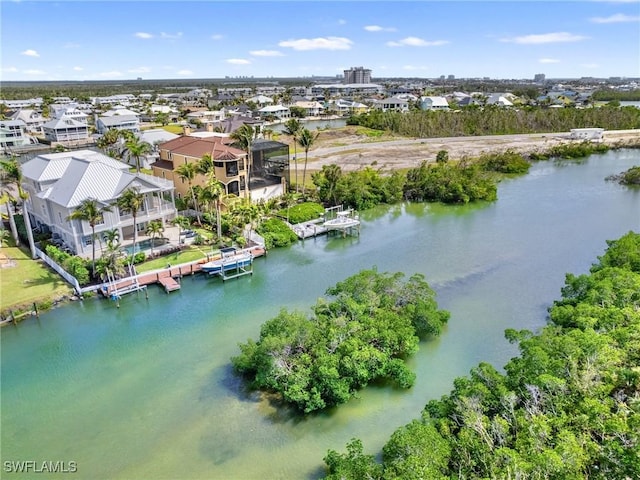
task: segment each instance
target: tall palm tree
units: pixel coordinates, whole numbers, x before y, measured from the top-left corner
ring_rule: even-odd
[[[189,188],[196,213],[197,221],[200,226],[202,226],[199,211],[196,195],[194,190],[192,186],[192,183],[198,172],[198,167],[196,163],[185,163],[178,166],[174,171],[180,176],[183,181],[185,180],[188,182]]]
[[[214,161],[211,154],[207,153],[206,152],[196,164],[197,169],[197,173],[208,175],[214,175],[215,170]]]
[[[12,184],[15,185],[19,197],[15,200],[7,187],[4,194],[8,195],[7,206],[7,210],[9,217],[10,224],[17,246],[19,243],[19,239],[15,222],[12,216],[12,212],[9,206],[9,201],[14,202],[15,206],[22,200],[23,212],[23,218],[31,252],[32,258],[36,258],[35,245],[31,225],[26,206],[26,202],[30,195],[22,188],[23,178],[22,169],[16,158],[10,160],[0,162],[0,170],[2,173],[2,183],[5,188]]]
[[[112,208],[108,205],[100,205],[100,202],[94,198],[86,198],[81,202],[67,218],[67,220],[73,220],[86,221],[91,228],[92,232],[92,276],[95,277],[96,273],[95,250],[95,242],[96,238],[95,231],[95,226],[103,221],[105,211],[106,212],[110,212]]]
[[[287,135],[291,136],[294,142],[294,160],[295,176],[296,192],[298,192],[298,180],[297,157],[297,149],[298,135],[302,129],[302,125],[299,120],[295,118],[291,118],[284,124],[284,128],[283,132]]]
[[[247,171],[246,184],[247,198],[249,198],[250,175],[253,161],[252,152],[252,148],[253,142],[257,136],[258,131],[250,125],[244,124],[242,126],[229,135],[238,145],[241,149],[247,152]]]
[[[118,229],[114,228],[106,231],[103,233],[106,244],[108,249],[115,249],[119,248],[120,242],[120,233]]]
[[[155,238],[161,236],[164,231],[164,227],[161,221],[157,220],[155,221],[151,221],[148,225],[145,233],[151,237],[151,255],[153,256],[154,251],[153,250]]]
[[[121,194],[121,196],[113,203],[118,207],[120,211],[130,211],[133,219],[133,249],[134,255],[136,250],[137,236],[137,228],[136,221],[138,212],[144,208],[145,195],[141,193],[139,187],[130,187]]]
[[[231,214],[241,225],[243,232],[246,225],[249,225],[249,232],[247,240],[248,242],[250,240],[254,222],[260,218],[260,209],[256,204],[252,204],[248,199],[243,199],[243,201],[234,205]]]
[[[303,172],[303,195],[305,194],[306,186],[306,176],[308,157],[308,152],[311,147],[315,142],[319,136],[319,132],[313,133],[304,127],[301,131],[297,140],[304,149],[305,153],[305,160]]]
[[[146,154],[151,152],[153,148],[150,144],[139,139],[134,137],[126,141],[125,145],[126,151],[130,157],[134,158],[136,162],[136,170],[139,174],[141,169],[140,162],[140,158]]]
[[[224,185],[212,176],[204,187],[200,191],[199,200],[206,205],[214,204],[216,212],[216,224],[217,230],[216,233],[219,240],[222,236],[221,207],[222,198],[225,193]]]
[[[100,149],[104,150],[105,154],[112,157],[116,154],[116,150],[115,146],[121,138],[121,132],[117,129],[109,129],[98,139],[96,144]]]

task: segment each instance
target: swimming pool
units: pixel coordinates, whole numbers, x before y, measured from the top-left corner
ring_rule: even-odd
[[[135,248],[136,253],[147,250],[151,250],[151,245],[152,239],[146,239],[136,243]],[[154,248],[161,247],[167,243],[167,239],[155,239],[153,244]],[[133,245],[129,245],[122,248],[126,251],[127,255],[132,255],[134,251],[133,249]]]

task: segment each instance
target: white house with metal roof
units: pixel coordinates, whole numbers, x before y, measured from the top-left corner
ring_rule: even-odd
[[[420,105],[422,110],[449,110],[449,105],[446,98],[441,96],[425,96],[421,98]]]
[[[26,131],[26,124],[21,120],[0,120],[0,147],[3,152],[9,152],[12,148],[21,147],[32,144],[38,144],[37,140],[29,136]]]
[[[135,133],[140,132],[140,122],[138,116],[134,115],[115,115],[113,116],[101,116],[97,118],[95,123],[97,132],[102,134],[111,129],[126,130]]]
[[[262,108],[258,110],[258,114],[260,118],[265,119],[270,117],[274,117],[280,119],[287,119],[291,117],[291,113],[288,107],[281,105],[270,105]]]
[[[122,243],[133,238],[134,229],[144,233],[149,222],[159,220],[165,225],[177,215],[174,200],[174,186],[172,181],[140,173],[130,173],[128,165],[93,150],[79,150],[77,151],[39,155],[23,164],[24,187],[29,193],[29,212],[33,226],[49,231],[74,253],[83,256],[90,256],[92,252],[92,230],[86,221],[69,221],[68,218],[86,198],[95,198],[101,206],[111,206],[112,211],[104,213],[103,222],[95,227],[97,239],[101,238],[107,230],[117,229]],[[144,196],[143,208],[138,212],[135,226],[130,212],[120,210],[113,205],[123,192],[131,188],[138,189]],[[99,241],[99,252],[103,242]]]

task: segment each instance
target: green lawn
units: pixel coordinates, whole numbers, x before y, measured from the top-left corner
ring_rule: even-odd
[[[193,246],[188,249],[177,252],[136,265],[136,272],[141,273],[158,269],[165,268],[167,264],[176,265],[195,261],[206,257],[207,252],[210,252],[210,247],[204,246],[201,248],[197,246]]]
[[[183,132],[183,128],[181,125],[173,124],[171,125],[167,125],[160,128],[162,128],[167,131],[171,133],[178,134],[182,134]]]
[[[26,250],[12,246],[0,248],[0,253],[14,262],[15,266],[0,268],[0,310],[5,311],[9,309],[16,310],[24,306],[30,306],[34,303],[46,302],[62,296],[73,294],[73,288],[57,274],[40,261],[32,260]]]

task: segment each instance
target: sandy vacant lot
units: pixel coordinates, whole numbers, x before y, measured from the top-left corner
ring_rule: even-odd
[[[345,170],[354,170],[368,165],[387,170],[417,167],[423,160],[434,161],[438,151],[447,150],[450,160],[456,160],[465,156],[475,157],[484,152],[498,152],[510,149],[525,153],[536,151],[543,151],[557,144],[575,142],[569,138],[569,133],[558,133],[465,137],[414,139],[386,136],[374,139],[362,134],[358,135],[356,127],[346,127],[342,129],[322,131],[313,148],[309,151],[308,164],[308,171],[320,170],[323,165],[338,164]],[[622,144],[640,144],[640,130],[605,131],[604,142],[611,145]],[[304,163],[304,151],[298,147],[298,163]]]

